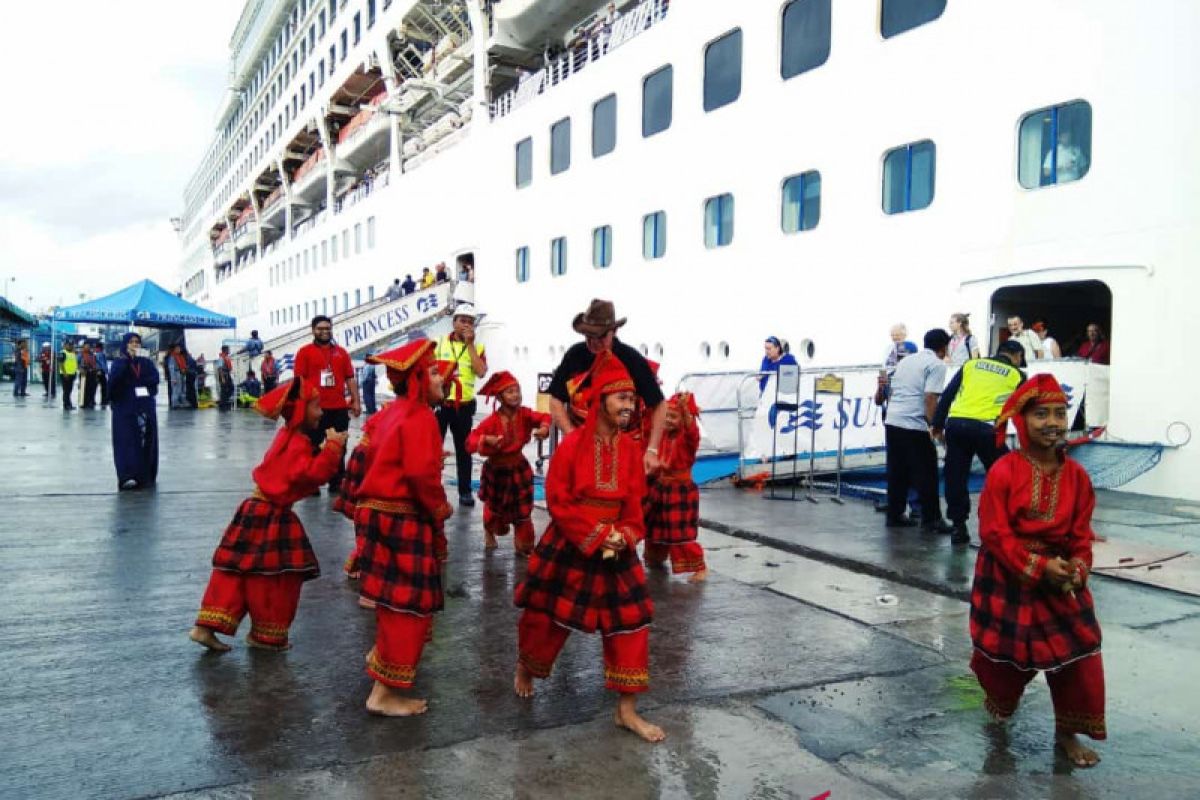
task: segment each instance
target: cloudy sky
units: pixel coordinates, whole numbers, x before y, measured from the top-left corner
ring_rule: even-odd
[[[9,299],[38,311],[52,304],[79,302],[79,294],[97,298],[145,276],[176,289],[179,242],[168,220],[181,212],[183,189],[213,135],[216,111],[226,84],[229,38],[245,0],[58,0],[54,2],[5,3],[5,34],[0,52],[0,82],[8,109],[0,132],[0,283],[6,278]]]

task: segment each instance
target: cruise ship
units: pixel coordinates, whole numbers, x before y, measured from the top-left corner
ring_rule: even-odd
[[[1199,500],[1200,445],[1189,442],[1198,417],[1185,357],[1200,279],[1200,196],[1188,177],[1200,174],[1200,3],[1158,0],[1133,6],[1117,0],[448,0],[247,0],[230,41],[229,91],[218,113],[214,138],[185,191],[179,288],[185,298],[237,317],[239,337],[253,329],[280,350],[304,341],[313,314],[329,314],[357,352],[417,324],[443,325],[446,305],[468,296],[488,318],[483,333],[492,366],[516,372],[529,395],[575,340],[570,321],[594,296],[612,299],[627,322],[620,337],[662,364],[662,379],[706,391],[714,431],[722,413],[753,417],[779,447],[781,436],[796,452],[876,447],[882,436],[868,399],[894,323],[905,322],[912,338],[967,311],[984,350],[994,349],[1010,315],[1045,320],[1068,355],[1091,323],[1111,334],[1111,367],[1067,360],[1040,365],[1072,383],[1088,427],[1109,447],[1124,490]],[[786,338],[807,377],[835,372],[846,380],[832,400],[805,383],[800,417],[780,427],[754,376],[768,335]],[[387,312],[386,286],[442,262],[455,277],[470,264],[474,285],[418,294],[422,306]],[[757,432],[719,448],[751,451]],[[193,351],[215,350],[219,341],[196,338]]]

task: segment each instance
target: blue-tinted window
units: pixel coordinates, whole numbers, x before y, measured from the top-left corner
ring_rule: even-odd
[[[704,79],[704,110],[708,112],[736,101],[741,90],[742,54],[742,33],[740,29],[735,29],[708,45],[705,50]]]
[[[729,245],[733,241],[734,227],[734,199],[732,195],[727,193],[708,199],[705,204],[705,246],[710,249]]]
[[[529,247],[521,247],[516,250],[516,278],[517,282],[527,282],[529,279]]]
[[[593,230],[593,266],[597,268],[605,268],[611,265],[612,257],[612,226],[601,226]]]
[[[782,23],[781,76],[786,80],[824,64],[829,57],[831,44],[831,0],[793,0],[784,7]]]
[[[567,241],[565,237],[559,237],[552,240],[551,245],[551,274],[557,276],[564,275],[567,269]]]
[[[886,214],[893,214],[923,209],[930,205],[934,197],[936,150],[933,142],[926,140],[890,150],[885,154],[883,176],[883,209]]]
[[[642,127],[643,137],[649,137],[666,130],[670,127],[672,119],[673,68],[669,65],[645,77],[643,82]]]
[[[532,138],[527,138],[517,143],[515,150],[516,161],[515,180],[517,188],[522,188],[529,185],[532,179]]]
[[[602,156],[612,152],[615,148],[616,142],[616,126],[617,100],[614,94],[610,95],[596,102],[593,107],[592,146],[592,154],[594,158]]]
[[[551,175],[558,174],[569,169],[571,161],[571,123],[570,118],[565,118],[551,125]]]
[[[940,17],[945,9],[947,0],[881,0],[880,21],[880,30],[883,37],[888,38],[933,21]]]
[[[667,242],[667,221],[665,212],[660,211],[645,215],[643,221],[643,254],[646,259],[655,259],[662,258],[665,253]]]
[[[821,177],[818,171],[810,171],[785,179],[782,189],[782,212],[781,225],[784,232],[789,233],[811,230],[817,226],[820,216]]]
[[[1079,180],[1086,175],[1090,167],[1091,151],[1092,109],[1087,101],[1076,101],[1032,112],[1021,119],[1019,134],[1018,176],[1021,187],[1031,189]]]

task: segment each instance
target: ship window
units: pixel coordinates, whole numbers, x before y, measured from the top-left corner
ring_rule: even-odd
[[[321,264],[323,267],[328,265],[328,252],[329,246],[328,241],[321,241]]]
[[[529,185],[532,179],[532,138],[527,138],[517,143],[516,148],[516,184],[517,188],[522,188]]]
[[[793,0],[783,9],[781,59],[781,77],[786,80],[823,65],[829,57],[831,44],[831,0]]]
[[[1091,105],[1085,101],[1076,101],[1031,112],[1021,119],[1019,131],[1018,179],[1022,188],[1031,189],[1079,180],[1086,175],[1090,167],[1092,116]]]
[[[356,223],[354,227],[354,250],[356,256],[362,253],[362,227],[361,223]]]
[[[612,226],[602,226],[593,229],[593,266],[597,268],[606,268],[611,265],[612,257]]]
[[[592,157],[597,158],[612,152],[615,148],[616,142],[616,124],[617,102],[615,94],[611,94],[596,102],[593,107],[592,148]]]
[[[667,240],[667,219],[664,211],[658,211],[647,215],[643,219],[643,256],[649,260],[661,258],[665,255]]]
[[[933,142],[925,140],[890,150],[885,155],[883,169],[883,209],[886,214],[893,214],[923,209],[930,205],[934,197],[936,150]]]
[[[565,274],[567,267],[567,241],[565,237],[559,237],[552,240],[551,245],[551,275],[560,276]]]
[[[306,275],[308,273],[310,265],[309,258],[309,253],[306,249],[302,254],[303,260],[303,271]]]
[[[356,46],[361,40],[361,13],[355,13],[353,20],[353,26],[354,36],[353,41]]]
[[[367,27],[370,28],[376,23],[376,0],[368,0],[367,5]]]
[[[882,37],[886,39],[935,20],[941,16],[946,6],[946,0],[881,0],[880,21],[880,30]]]
[[[374,301],[375,297],[375,289],[373,285],[368,287],[368,302]]]
[[[705,50],[703,100],[705,112],[709,112],[736,101],[740,95],[741,87],[742,55],[742,33],[740,29],[735,29],[709,44]]]
[[[819,171],[810,171],[785,179],[782,189],[782,214],[781,225],[784,233],[793,233],[810,230],[817,226],[820,216],[821,177]]]
[[[362,301],[361,298],[361,289],[355,289],[355,306],[360,306]]]
[[[340,35],[341,49],[341,60],[344,61],[348,52],[348,33],[344,28]]]
[[[343,311],[347,311],[350,307],[349,298],[349,292],[347,291],[343,293]]]
[[[367,218],[367,245],[368,249],[375,249],[376,231],[375,217],[372,216]]]
[[[670,127],[672,119],[672,100],[673,68],[668,65],[649,75],[643,80],[642,127],[643,137],[649,137],[666,130]]]
[[[343,257],[347,259],[350,257],[350,234],[348,229],[345,229],[342,234],[342,243]]]
[[[529,247],[521,247],[516,249],[515,260],[516,279],[518,283],[529,281]]]
[[[339,252],[336,235],[330,238],[331,256],[332,263],[338,262]]]
[[[733,241],[734,225],[734,197],[727,193],[707,199],[705,206],[705,246],[710,249],[729,245]]]
[[[550,167],[552,175],[558,174],[569,169],[571,160],[571,118],[565,118],[551,125],[551,162]]]
[[[328,314],[328,298],[323,297],[321,305],[322,307],[321,312],[324,316]]]

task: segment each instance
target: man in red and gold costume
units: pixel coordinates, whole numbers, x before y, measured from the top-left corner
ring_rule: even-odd
[[[477,393],[498,399],[497,409],[473,430],[467,438],[468,452],[482,454],[486,459],[481,471],[480,498],[484,504],[485,550],[497,548],[496,537],[506,535],[511,524],[514,532],[514,546],[518,555],[527,556],[533,549],[535,536],[532,519],[534,481],[532,468],[522,452],[532,435],[544,440],[549,434],[550,417],[522,405],[522,395],[519,383],[511,373],[503,371],[493,375]]]
[[[640,447],[620,430],[628,424],[636,402],[635,384],[618,358],[603,353],[592,371],[591,403],[586,422],[565,437],[552,458],[546,482],[546,502],[552,519],[532,555],[525,580],[516,587],[515,604],[523,609],[518,628],[519,657],[514,683],[518,696],[531,697],[534,679],[547,677],[571,630],[602,633],[606,687],[620,694],[614,722],[651,742],[666,738],[662,729],[639,716],[636,706],[637,694],[649,689],[648,635],[654,609],[635,547],[643,537],[642,501],[645,483]]]
[[[442,449],[438,426],[432,407],[442,400],[443,374],[434,358],[434,343],[424,339],[372,357],[372,361],[386,366],[398,398],[377,416],[369,432],[369,446],[363,451],[362,476],[352,491],[356,531],[363,541],[359,558],[360,596],[376,607],[376,643],[367,656],[367,672],[375,681],[366,705],[368,712],[388,716],[407,716],[424,713],[427,701],[400,693],[411,688],[424,646],[432,630],[433,614],[443,609],[441,564],[445,557],[444,521],[452,514],[442,484]]]
[[[1073,764],[1086,768],[1099,762],[1099,756],[1079,740],[1078,733],[1098,740],[1106,738],[1104,673],[1101,655],[1101,634],[1087,582],[1092,561],[1094,492],[1088,475],[1080,465],[1066,455],[1065,436],[1068,429],[1067,397],[1053,376],[1039,373],[1021,385],[1006,403],[997,422],[997,441],[1003,443],[1009,419],[1017,429],[1020,449],[1002,456],[988,473],[979,509],[981,546],[977,559],[971,603],[970,628],[975,651],[970,664],[986,694],[986,708],[997,720],[1005,720],[1015,712],[1026,685],[1040,671],[1045,672],[1056,715],[1056,742]]]
[[[223,652],[231,649],[214,634],[234,635],[247,610],[253,623],[246,644],[264,649],[284,650],[289,647],[288,632],[296,612],[303,582],[319,576],[319,566],[301,522],[291,509],[293,503],[306,497],[338,471],[347,435],[329,429],[323,447],[315,452],[309,436],[322,417],[317,388],[298,378],[259,398],[254,408],[268,418],[286,420],[252,475],[256,487],[252,496],[241,503],[212,559],[213,569],[190,639],[210,649]]]
[[[699,492],[691,474],[700,442],[700,433],[697,419],[699,412],[692,393],[678,393],[666,401],[666,413],[660,447],[660,467],[648,476],[648,491],[644,505],[646,534],[645,559],[647,567],[663,568],[669,557],[674,574],[691,573],[690,582],[696,583],[705,581],[707,574],[703,548],[698,541],[699,511]]]

